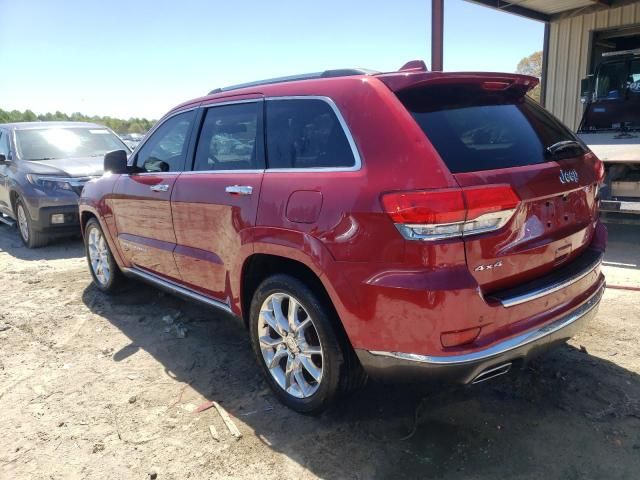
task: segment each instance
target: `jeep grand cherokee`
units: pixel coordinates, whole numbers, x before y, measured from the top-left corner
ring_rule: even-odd
[[[123,273],[239,316],[246,322],[260,369],[280,400],[298,412],[317,413],[370,376],[435,378],[471,384],[503,374],[546,346],[565,340],[596,313],[605,286],[600,266],[607,235],[597,216],[598,190],[602,177],[602,163],[565,126],[525,95],[538,80],[515,74],[429,72],[416,61],[395,73],[340,70],[219,89],[174,108],[158,123],[128,160],[122,151],[105,155],[105,169],[113,173],[85,185],[80,208],[89,267],[97,288],[109,293],[121,282]]]

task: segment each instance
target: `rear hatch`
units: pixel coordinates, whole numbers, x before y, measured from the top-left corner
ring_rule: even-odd
[[[486,214],[486,192],[497,195],[505,206],[497,202],[496,210],[503,210],[499,227],[494,229],[470,229],[463,234],[468,268],[485,294],[512,287],[538,277],[572,261],[587,248],[593,235],[597,213],[597,197],[598,181],[602,174],[601,163],[572,132],[525,94],[537,81],[531,77],[489,74],[423,74],[415,75],[419,81],[411,82],[404,78],[396,91],[398,97],[431,142],[463,191],[468,221],[474,196],[480,199]],[[387,84],[394,89],[393,80]]]

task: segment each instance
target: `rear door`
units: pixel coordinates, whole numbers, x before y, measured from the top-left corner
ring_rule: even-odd
[[[115,185],[112,200],[112,205],[118,236],[118,241],[126,260],[136,267],[173,279],[181,279],[173,257],[173,252],[176,242],[173,226],[170,201],[176,180],[184,169],[189,142],[196,111],[192,109],[175,114],[163,121],[151,134],[135,155],[134,163],[140,172],[121,176]]]
[[[520,203],[506,224],[495,232],[464,236],[467,264],[472,274],[486,293],[532,279],[570,261],[587,247],[592,237],[597,217],[596,199],[597,191],[598,161],[576,138],[569,130],[532,100],[524,96],[525,90],[509,88],[508,84],[481,81],[474,84],[446,84],[409,90],[398,93],[399,97],[435,147],[461,187],[470,188],[492,185],[509,185],[520,199]]]
[[[202,123],[196,147],[192,171],[183,173],[175,184],[171,205],[177,246],[174,253],[175,262],[184,283],[225,303],[230,303],[230,273],[239,270],[244,248],[249,248],[250,240],[245,233],[255,224],[264,168],[263,98],[249,97],[203,106]]]

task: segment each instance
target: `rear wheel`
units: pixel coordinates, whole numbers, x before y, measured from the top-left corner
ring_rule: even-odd
[[[84,236],[86,255],[90,271],[95,285],[103,292],[110,293],[116,290],[122,282],[122,275],[109,247],[99,223],[95,218],[91,218],[86,224]]]
[[[250,314],[250,329],[252,345],[266,380],[282,403],[296,411],[307,414],[317,414],[329,407],[349,382],[344,379],[351,374],[345,361],[346,356],[351,354],[339,340],[331,321],[332,310],[325,305],[314,292],[298,279],[285,275],[276,275],[266,279],[258,288],[253,297]]]
[[[36,248],[44,246],[48,243],[48,236],[41,232],[35,230],[32,220],[26,207],[22,199],[18,198],[15,205],[16,211],[16,216],[18,231],[20,237],[26,247],[31,248]]]

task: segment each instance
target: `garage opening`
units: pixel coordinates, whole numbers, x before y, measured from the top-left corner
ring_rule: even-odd
[[[592,32],[590,66],[589,70],[592,74],[598,65],[604,58],[610,57],[611,52],[616,52],[640,49],[640,24],[634,24],[634,25]]]

